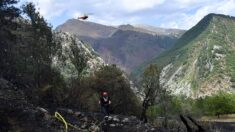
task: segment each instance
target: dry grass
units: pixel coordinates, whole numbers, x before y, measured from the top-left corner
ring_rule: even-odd
[[[220,118],[219,118],[216,116],[204,116],[200,119],[198,120],[202,121],[217,122],[235,122],[235,114],[228,114],[224,115],[220,115]]]

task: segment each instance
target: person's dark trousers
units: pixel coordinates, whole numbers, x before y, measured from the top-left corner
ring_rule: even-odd
[[[102,112],[105,116],[109,116],[109,105],[101,105],[101,110]]]

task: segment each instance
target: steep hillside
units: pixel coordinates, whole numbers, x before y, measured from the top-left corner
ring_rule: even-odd
[[[129,73],[137,66],[146,61],[152,59],[156,56],[163,51],[170,48],[175,42],[179,37],[171,34],[166,35],[156,31],[150,31],[146,29],[137,27],[130,25],[121,25],[118,27],[111,27],[90,22],[85,22],[73,19],[74,20],[69,20],[64,24],[56,28],[56,30],[67,32],[74,34],[81,40],[88,43],[93,47],[95,51],[99,53],[106,63],[111,64],[116,64],[126,72]]]
[[[235,34],[235,18],[230,16],[221,15],[213,14],[209,14],[202,19],[198,24],[188,31],[176,42],[175,46],[150,62],[144,64],[132,74],[137,76],[147,64],[152,63],[156,63],[162,66],[163,68],[161,75],[161,84],[174,94],[180,94],[195,98],[203,96],[209,95],[222,91],[233,92],[235,87],[234,88],[235,69],[234,65],[235,55],[234,53],[235,49],[235,38],[233,37]]]
[[[132,71],[132,69],[139,65],[145,61],[150,60],[157,55],[163,51],[170,48],[174,43],[177,39],[176,37],[168,36],[162,36],[152,35],[144,33],[133,31],[128,30],[124,31],[122,30],[118,30],[110,37],[106,39],[98,39],[90,41],[90,38],[87,38],[83,37],[83,40],[92,44],[92,48],[93,46],[96,52],[97,51],[105,61],[106,63],[111,64],[116,64],[119,66],[128,73]]]
[[[63,78],[69,80],[74,79],[72,78],[77,78],[79,74],[83,75],[84,76],[89,75],[95,71],[97,71],[101,66],[105,65],[103,60],[95,53],[93,49],[86,44],[82,42],[78,39],[72,35],[68,33],[59,32],[55,32],[54,35],[56,41],[60,41],[61,45],[61,50],[57,52],[53,58],[52,66],[60,71],[60,74],[63,75]],[[77,64],[74,60],[80,61],[84,61],[84,67],[80,72],[82,73],[77,73],[79,72]]]

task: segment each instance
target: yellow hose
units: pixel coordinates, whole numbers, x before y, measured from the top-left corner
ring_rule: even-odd
[[[56,117],[59,121],[63,122],[63,123],[65,127],[65,132],[68,132],[68,126],[69,126],[79,131],[79,132],[83,131],[87,132],[84,130],[82,130],[82,129],[75,126],[67,122],[66,121],[63,117],[59,112],[55,112],[55,119]]]
[[[65,120],[60,113],[56,112],[55,113],[55,118],[56,118],[64,123],[65,127],[65,132],[69,131],[68,130],[68,124]]]

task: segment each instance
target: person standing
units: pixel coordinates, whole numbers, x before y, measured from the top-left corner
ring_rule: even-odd
[[[102,113],[106,116],[109,116],[110,112],[109,109],[111,102],[111,101],[110,97],[109,97],[107,92],[102,92],[101,95],[99,102],[99,105],[100,103]]]

